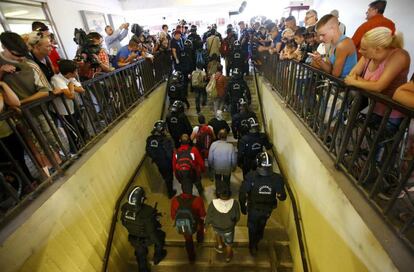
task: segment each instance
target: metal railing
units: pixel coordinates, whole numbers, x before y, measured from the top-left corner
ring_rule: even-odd
[[[345,172],[357,187],[410,249],[414,252],[414,192],[409,188],[414,188],[414,155],[410,148],[409,128],[411,120],[414,116],[414,111],[392,100],[386,96],[347,86],[341,80],[305,64],[290,60],[279,60],[278,55],[263,55],[264,62],[259,69],[284,101],[296,114],[334,159],[337,167]]]
[[[67,99],[62,95],[56,96],[52,95],[21,106],[18,110],[9,110],[0,114],[0,168],[0,226],[4,225],[54,180],[62,174],[65,169],[99,138],[138,104],[168,76],[171,65],[169,59],[156,57],[153,61],[142,60],[111,72],[103,74],[97,77],[81,83],[85,92],[77,93],[74,100]]]

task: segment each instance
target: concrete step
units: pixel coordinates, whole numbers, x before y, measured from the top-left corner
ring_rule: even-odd
[[[218,271],[256,271],[263,272],[271,271],[271,262],[268,249],[272,247],[267,243],[262,243],[259,247],[258,253],[256,257],[251,256],[247,247],[239,247],[235,245],[233,248],[233,259],[227,264],[225,260],[225,254],[221,254],[216,252],[213,246],[195,244],[196,260],[194,263],[190,264],[184,246],[166,246],[167,254],[166,258],[157,265],[151,267],[151,271],[160,271],[164,272],[169,271]],[[130,259],[130,271],[134,271],[136,268],[136,264],[135,259]],[[150,250],[149,256],[152,256],[152,250]]]

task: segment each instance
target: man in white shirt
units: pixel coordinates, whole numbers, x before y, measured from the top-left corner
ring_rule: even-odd
[[[127,35],[128,33],[129,23],[123,23],[115,32],[112,27],[108,25],[108,26],[105,27],[105,31],[108,36],[105,37],[105,41],[109,55],[116,55],[120,48],[122,47],[121,42]]]

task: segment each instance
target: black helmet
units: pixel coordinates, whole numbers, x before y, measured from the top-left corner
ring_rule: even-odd
[[[131,191],[128,196],[128,203],[132,205],[139,206],[141,206],[145,200],[146,199],[145,194],[145,192],[143,188],[138,186],[135,186]]]
[[[184,43],[184,44],[186,47],[190,47],[191,49],[192,45],[192,41],[189,39],[187,39]]]
[[[252,117],[248,119],[249,127],[250,131],[251,130],[257,131],[258,129],[259,124],[258,124],[257,120],[254,120],[256,119]]]
[[[236,79],[237,79],[241,78],[242,74],[239,68],[234,68],[236,69],[233,69],[232,73],[232,77]]]
[[[265,176],[267,176],[271,174],[272,172],[272,158],[266,151],[259,153],[256,157],[257,171],[260,175]]]
[[[190,32],[196,32],[197,30],[197,26],[195,25],[191,25]]]
[[[172,74],[171,78],[172,82],[181,82],[183,79],[183,74],[179,71],[173,71]]]
[[[241,97],[238,101],[238,103],[240,106],[244,106],[248,104],[247,103],[246,99],[242,98]]]
[[[174,101],[171,107],[171,112],[182,112],[184,109],[184,105],[182,101],[178,100],[177,100],[175,101]]]
[[[155,122],[153,129],[153,132],[157,132],[162,133],[166,130],[166,124],[164,120],[157,120],[159,121]]]

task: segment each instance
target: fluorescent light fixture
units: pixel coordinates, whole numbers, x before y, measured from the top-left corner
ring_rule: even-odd
[[[7,17],[13,17],[27,14],[30,12],[27,10],[17,10],[15,11],[9,12],[4,14],[6,18]]]

